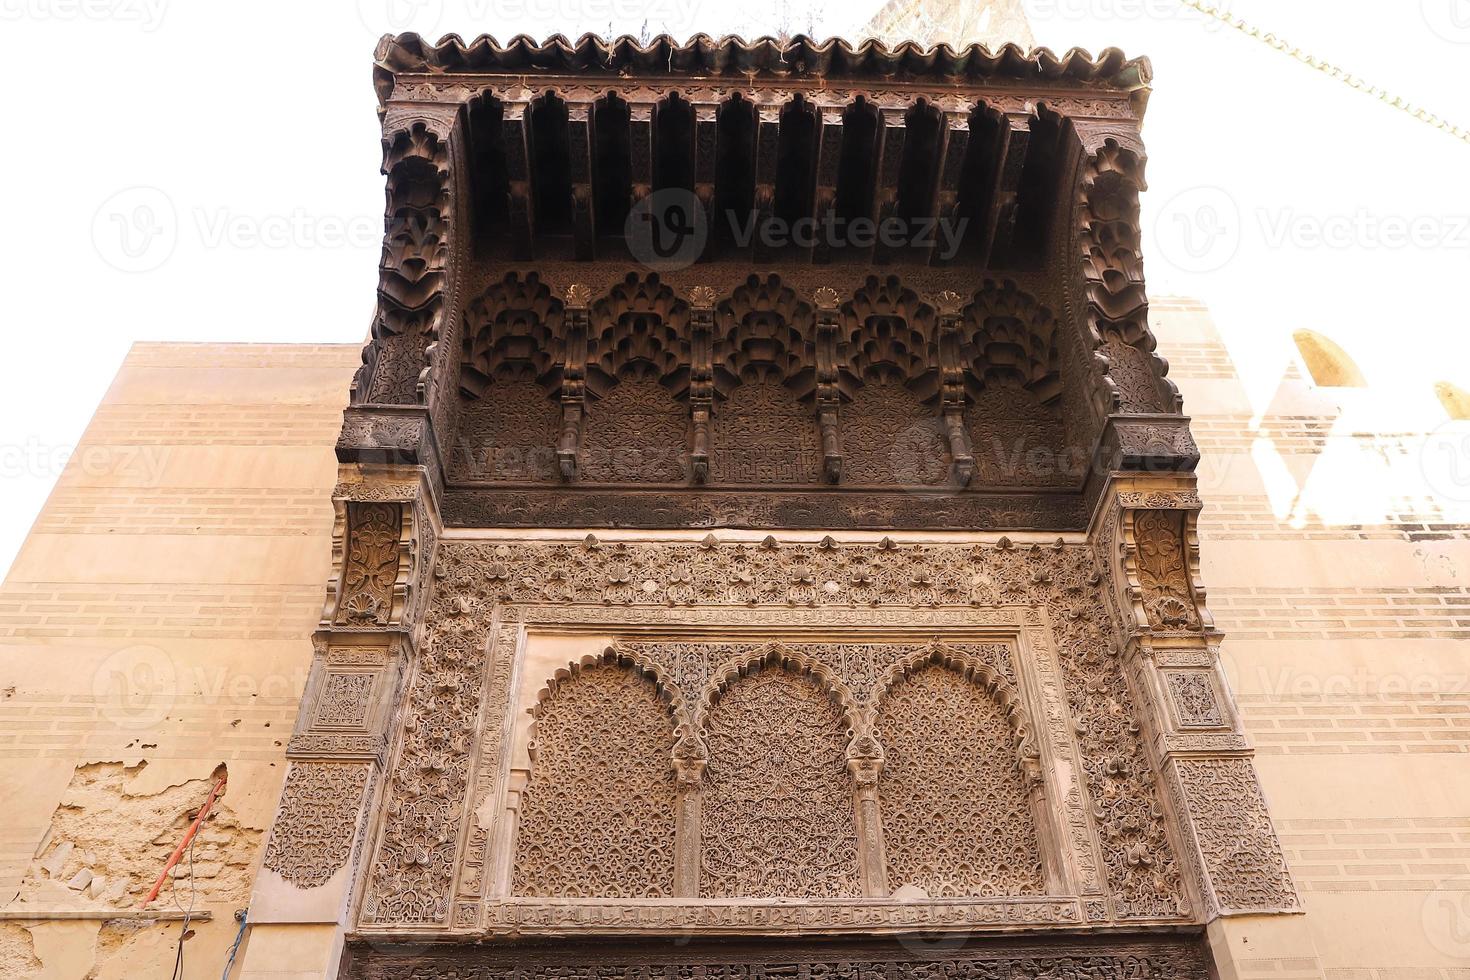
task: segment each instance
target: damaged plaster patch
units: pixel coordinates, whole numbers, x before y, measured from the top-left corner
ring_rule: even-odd
[[[54,813],[42,845],[23,879],[17,904],[46,908],[117,908],[139,905],[224,769],[206,770],[207,763],[193,763],[193,778],[182,778],[173,765],[163,779],[141,779],[146,762],[135,766],[109,762],[78,766]],[[193,847],[193,877],[196,905],[219,903],[243,906],[250,892],[250,872],[262,839],[261,831],[244,826],[229,805],[227,788],[196,835]],[[155,901],[155,908],[173,908],[175,886],[180,887],[179,902],[188,904],[188,852]]]
[[[0,980],[38,976],[43,967],[41,960],[36,956],[33,940],[29,932],[22,926],[10,923],[0,923]]]

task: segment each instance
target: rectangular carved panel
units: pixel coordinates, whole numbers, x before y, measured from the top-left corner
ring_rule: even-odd
[[[543,946],[412,948],[398,949],[389,944],[361,944],[349,948],[343,976],[352,980],[548,980],[982,980],[1207,980],[1210,974],[1205,953],[1195,941],[1157,937],[1097,943],[1063,937],[1048,941],[999,941],[952,951],[924,949],[922,944],[846,943],[830,946],[765,944],[712,946],[582,946],[559,944]]]

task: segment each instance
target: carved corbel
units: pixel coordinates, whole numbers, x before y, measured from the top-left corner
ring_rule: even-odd
[[[402,624],[407,605],[412,558],[412,508],[404,501],[346,501],[337,502],[338,514],[333,536],[335,577],[329,582],[327,601],[323,616],[323,623],[357,627],[388,627]]]
[[[973,449],[964,422],[964,416],[967,400],[964,381],[965,373],[961,355],[962,341],[960,323],[964,298],[952,291],[946,290],[937,297],[936,306],[939,312],[939,357],[941,388],[941,406],[945,431],[953,463],[954,475],[960,485],[968,485],[974,474]]]
[[[691,313],[690,317],[691,341],[690,353],[691,359],[689,396],[693,441],[691,459],[694,479],[698,483],[706,483],[709,474],[710,426],[714,390],[713,375],[713,324],[716,295],[714,290],[707,286],[697,286],[690,291]]]
[[[591,123],[592,107],[590,103],[573,103],[568,106],[568,131],[572,193],[571,208],[575,258],[582,262],[596,259],[594,197],[592,186],[595,154]]]
[[[836,483],[840,480],[842,467],[842,448],[839,424],[840,402],[838,379],[839,295],[829,287],[820,287],[813,295],[816,311],[816,406],[823,457],[823,475],[828,482]]]
[[[715,189],[718,148],[718,104],[695,102],[695,173],[694,192],[705,214],[707,228],[713,230],[716,218],[715,209]],[[699,261],[709,261],[712,256],[712,249],[701,249]]]
[[[1198,542],[1193,526],[1197,510],[1138,507],[1120,506],[1119,529],[1122,546],[1121,559],[1127,598],[1134,623],[1140,630],[1156,633],[1195,633],[1211,628],[1213,624],[1204,606],[1203,587],[1198,578],[1199,559]]]
[[[756,178],[754,200],[755,220],[751,245],[752,262],[766,262],[772,258],[772,251],[766,243],[769,239],[768,225],[774,214],[775,192],[779,166],[778,154],[779,150],[780,108],[773,105],[760,105],[757,110],[756,137]]]
[[[886,221],[897,214],[897,192],[907,132],[907,123],[904,110],[896,108],[885,108],[880,111],[878,144],[880,155],[878,166],[880,176],[875,186],[875,201],[873,212],[877,225],[881,229]],[[872,264],[888,264],[893,259],[893,248],[884,242],[884,235],[875,235],[871,256]]]
[[[566,345],[566,360],[563,366],[561,391],[562,425],[557,447],[557,461],[562,478],[569,481],[575,479],[582,432],[585,402],[585,375],[588,358],[588,308],[591,298],[591,290],[584,285],[574,284],[567,289],[564,296]]]
[[[512,257],[520,262],[533,259],[534,211],[529,169],[530,154],[529,147],[530,130],[529,105],[523,101],[507,101],[504,106],[502,133],[508,189],[507,207]]]

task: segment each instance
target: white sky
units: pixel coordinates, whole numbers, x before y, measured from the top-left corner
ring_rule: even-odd
[[[599,30],[760,35],[783,23],[821,35],[852,33],[878,5],[714,0],[266,0],[237,4],[192,0],[0,0],[0,52],[10,136],[4,166],[9,232],[0,241],[9,339],[0,399],[0,569],[7,566],[133,340],[358,342],[366,331],[373,305],[383,200],[370,65],[375,38],[385,30],[541,35]],[[1145,129],[1150,154],[1146,257],[1151,295],[1186,294],[1207,301],[1257,400],[1270,398],[1294,328],[1315,328],[1347,347],[1392,407],[1431,427],[1438,411],[1430,386],[1443,378],[1469,388],[1470,148],[1166,0],[1027,0],[1038,41],[1055,49],[1114,46],[1151,57],[1157,77]],[[1470,127],[1470,0],[1223,0],[1234,12]],[[164,235],[130,256],[114,217],[150,205]],[[1411,221],[1420,241],[1397,245],[1383,240]]]

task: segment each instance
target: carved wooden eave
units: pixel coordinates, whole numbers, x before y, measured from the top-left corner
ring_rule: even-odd
[[[381,40],[375,68],[383,121],[388,210],[377,315],[337,451],[341,461],[421,464],[431,468],[448,523],[559,525],[822,527],[844,512],[873,528],[1004,526],[1065,531],[1085,528],[1111,469],[1191,471],[1199,456],[1148,325],[1137,219],[1145,158],[1139,132],[1150,76],[1147,62],[1110,49],[1099,54],[864,43],[693,38],[686,43],[516,38],[426,41],[406,34]],[[743,314],[796,333],[797,347],[752,375],[784,385],[814,424],[812,442],[787,460],[740,463],[718,445],[737,375],[714,362],[716,312],[736,301],[753,273],[817,313],[796,321],[787,308]],[[684,421],[667,464],[606,479],[608,470],[583,466],[603,394],[619,379],[595,368],[628,333],[605,318],[628,317],[677,341],[647,355]],[[529,372],[559,409],[555,435],[544,438],[551,467],[474,460],[464,421],[508,379]],[[648,273],[622,235],[631,211],[663,190],[689,192],[711,232],[693,264]],[[923,402],[910,418],[914,459],[903,473],[865,472],[851,460],[852,433],[870,427],[856,390],[872,380],[895,379]],[[743,246],[718,229],[746,214],[756,220],[898,222],[903,244],[830,238],[785,247],[754,236]],[[976,429],[985,398],[1009,400],[1053,428],[1035,445],[1010,445],[1012,462],[998,468],[983,452],[1004,435]],[[672,297],[646,306],[617,297],[633,281]],[[1035,448],[1052,455],[1047,473],[1013,464]]]

